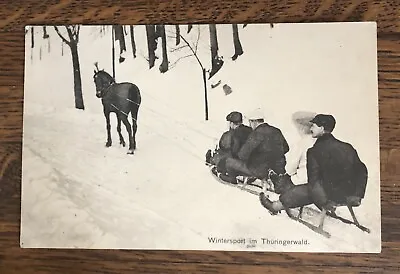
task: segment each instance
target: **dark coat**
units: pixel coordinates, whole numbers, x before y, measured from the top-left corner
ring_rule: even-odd
[[[236,129],[231,129],[223,133],[219,141],[219,149],[213,158],[213,162],[221,169],[221,171],[225,170],[225,158],[230,157],[237,158],[237,155],[240,149],[247,139],[247,138],[252,131],[250,127],[243,125],[239,125]]]
[[[286,160],[285,155],[289,150],[288,144],[281,131],[281,130],[266,123],[263,123],[254,130],[252,131],[247,140],[240,150],[238,154],[239,159],[245,162],[250,170],[258,177],[265,177],[269,168],[273,169],[276,172],[281,174],[285,173]]]
[[[345,203],[346,197],[355,196],[363,198],[365,193],[367,181],[368,173],[366,166],[360,159],[355,149],[350,144],[340,141],[330,134],[326,134],[318,138],[313,147],[307,151],[307,168],[308,180],[311,190],[315,188],[318,189],[321,185],[326,195],[316,195],[320,197],[314,197],[320,204],[324,204],[329,200],[338,203]],[[311,191],[312,194],[317,191]]]
[[[238,154],[241,148],[247,140],[252,131],[252,128],[245,125],[240,125],[235,129],[233,131],[233,136],[231,153],[234,158],[238,158]]]

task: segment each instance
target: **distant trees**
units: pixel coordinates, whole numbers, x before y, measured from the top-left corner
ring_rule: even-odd
[[[197,34],[192,32],[196,25],[189,24],[185,30],[182,25],[175,25],[167,30],[165,25],[148,25],[144,26],[146,34],[147,46],[147,58],[149,69],[153,68],[159,58],[156,54],[158,47],[158,43],[161,42],[160,55],[161,62],[159,66],[159,72],[165,73],[176,65],[180,60],[190,57],[194,57],[201,69],[201,74],[204,86],[205,102],[205,118],[208,119],[207,81],[220,71],[224,64],[223,56],[220,55],[218,41],[218,26],[214,24],[208,24],[208,29],[209,39],[206,43],[209,50],[210,62],[207,69],[206,61],[201,60],[198,50],[200,38],[200,25],[197,26]],[[54,30],[61,39],[62,43],[61,53],[64,54],[64,44],[68,45],[71,55],[73,67],[75,106],[78,109],[85,109],[84,101],[82,91],[82,85],[78,47],[79,42],[80,25],[67,25],[65,26],[54,26]],[[125,37],[129,33],[133,58],[137,58],[137,45],[135,39],[135,26],[128,26],[115,25],[111,27],[112,33],[112,53],[113,75],[115,78],[115,42],[119,41],[119,63],[124,62],[125,58],[123,54],[127,49]],[[234,52],[231,58],[234,61],[244,53],[239,34],[239,29],[237,24],[232,24],[232,28],[233,46]],[[32,51],[35,46],[35,34],[34,27],[29,28],[24,31],[30,39]],[[168,43],[174,43],[170,46],[171,52],[180,52],[184,53],[171,63],[169,58]],[[49,27],[42,26],[43,38],[44,39],[49,39]],[[100,26],[100,33],[103,37],[106,32],[107,26]],[[48,40],[48,51],[50,51],[50,41]],[[40,48],[40,58],[42,52]]]
[[[200,38],[200,28],[198,27],[198,31],[196,39],[192,44],[181,32],[180,25],[175,25],[175,32],[170,31],[168,37],[169,38],[174,39],[175,48],[172,49],[172,52],[182,51],[183,53],[186,49],[186,55],[182,54],[177,60],[170,65],[168,57],[166,29],[164,25],[146,25],[146,36],[147,40],[149,69],[153,68],[157,59],[156,52],[158,45],[158,38],[161,38],[162,48],[162,61],[159,67],[160,72],[164,73],[177,64],[182,59],[190,57],[194,57],[201,68],[201,72],[204,88],[205,114],[205,120],[208,120],[208,107],[207,84],[207,72],[210,80],[222,68],[224,63],[223,56],[219,55],[217,27],[215,24],[208,24],[209,38],[209,42],[211,61],[211,70],[206,70],[204,63],[200,58],[198,51],[198,47]],[[233,43],[234,53],[231,60],[235,60],[243,54],[243,49],[240,41],[238,25],[233,23],[232,27]],[[187,34],[188,34],[193,30],[193,25],[188,25]]]

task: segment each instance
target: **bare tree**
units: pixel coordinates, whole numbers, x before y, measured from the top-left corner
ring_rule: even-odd
[[[35,41],[34,36],[34,28],[32,25],[31,30],[31,48],[34,48],[34,41],[35,43],[34,39]]]
[[[234,60],[235,61],[238,57],[239,56],[243,54],[243,51],[239,36],[238,27],[238,25],[236,24],[232,24],[233,36],[234,49],[235,51],[234,55],[232,56],[232,60]]]
[[[155,50],[157,49],[156,30],[155,25],[146,25],[146,31],[148,50],[148,55],[149,59],[148,60],[149,64],[149,68],[150,70],[153,66],[154,67],[156,57],[155,54]]]
[[[176,37],[176,44],[175,44],[176,46],[180,44],[180,29],[179,25],[175,25]]]
[[[125,39],[124,30],[122,25],[116,25],[114,26],[115,36],[115,41],[119,41],[120,54],[119,57],[119,63],[121,63],[125,61],[125,59],[123,56],[123,54],[126,50],[126,46]]]
[[[81,76],[80,69],[78,50],[79,35],[80,27],[79,25],[68,25],[64,27],[67,33],[69,40],[62,34],[57,26],[54,26],[55,30],[58,35],[62,40],[62,41],[68,45],[71,51],[72,60],[73,64],[74,86],[75,104],[75,108],[84,110],[84,104],[82,92]]]
[[[184,45],[178,47],[171,50],[172,52],[188,50],[190,52],[189,53],[178,58],[178,59],[170,66],[173,67],[179,62],[183,59],[191,57],[195,58],[198,64],[201,69],[204,88],[204,94],[205,116],[205,120],[209,120],[208,107],[208,102],[207,81],[207,71],[199,57],[198,52],[198,48],[200,37],[200,29],[198,26],[198,31],[196,40],[194,44],[190,44],[188,40],[181,34],[179,34],[180,38],[184,43]],[[176,38],[176,32],[174,37],[174,35],[169,36],[169,38]]]
[[[134,28],[131,24],[130,29],[130,33],[131,41],[132,49],[133,57],[136,58],[136,46],[134,32]]]
[[[224,62],[222,57],[218,56],[218,46],[217,29],[215,24],[209,24],[210,39],[211,49],[211,63],[212,65],[211,70],[209,74],[209,79],[218,72],[221,68]]]
[[[163,73],[167,72],[168,70],[169,63],[168,59],[167,46],[166,35],[165,31],[165,27],[164,25],[160,25],[159,28],[159,34],[162,40],[162,53],[163,59],[161,64],[159,67],[160,72]]]
[[[46,26],[43,26],[43,39],[47,39],[51,36],[48,35]]]

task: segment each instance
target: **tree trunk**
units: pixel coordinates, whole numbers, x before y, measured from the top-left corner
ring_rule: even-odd
[[[43,26],[43,39],[48,39],[49,37],[49,36],[47,32],[46,26]]]
[[[211,53],[212,60],[216,58],[218,54],[218,45],[217,32],[216,25],[214,24],[210,24],[209,27],[210,35]]]
[[[235,51],[234,55],[232,56],[232,60],[235,61],[238,57],[239,56],[243,54],[243,51],[239,36],[238,27],[238,25],[236,24],[232,24],[233,34],[234,49]]]
[[[157,39],[163,36],[162,35],[162,34],[164,26],[162,25],[156,25],[155,28],[155,39]]]
[[[175,25],[176,33],[176,45],[179,45],[180,41],[180,29],[179,25]]]
[[[136,46],[134,34],[134,27],[132,26],[130,26],[130,31],[131,41],[132,49],[133,57],[136,58]]]
[[[163,59],[161,64],[159,67],[160,72],[163,73],[167,72],[168,70],[169,61],[168,60],[167,45],[165,29],[165,26],[163,25],[161,26],[160,27],[160,33],[162,41],[162,53]]]
[[[80,66],[79,62],[78,49],[77,45],[75,41],[71,41],[70,49],[71,51],[73,65],[74,85],[75,104],[75,108],[84,110],[84,104],[82,92],[81,76],[80,71]]]
[[[149,68],[150,70],[153,66],[154,68],[155,60],[155,51],[157,48],[156,34],[154,25],[146,25],[146,30],[148,49],[148,54],[149,59],[148,60],[149,64]]]
[[[114,39],[115,40],[114,36],[115,36],[114,26],[111,27],[112,37],[112,75],[115,80],[116,75],[115,74],[115,43]]]
[[[31,26],[31,48],[34,48],[34,28],[35,27]]]
[[[114,27],[115,31],[115,41],[119,41],[120,53],[119,59],[119,63],[120,63],[124,62],[125,58],[122,55],[126,50],[125,38],[124,33],[123,27],[121,25],[117,25]]]
[[[207,122],[208,118],[208,101],[207,86],[206,71],[204,68],[202,71],[203,75],[203,79],[205,100],[205,119]]]
[[[209,27],[210,34],[211,54],[211,61],[212,67],[209,75],[209,79],[218,72],[221,68],[224,62],[221,57],[218,56],[218,42],[216,25],[214,24],[210,24]]]

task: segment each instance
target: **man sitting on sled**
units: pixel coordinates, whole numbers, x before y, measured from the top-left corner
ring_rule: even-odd
[[[206,155],[206,163],[212,164],[216,166],[218,172],[225,174],[226,170],[225,164],[228,157],[236,158],[239,151],[242,146],[253,129],[243,124],[243,118],[241,112],[233,111],[226,116],[226,119],[229,123],[229,130],[223,133],[219,141],[219,147],[212,156],[211,150],[208,151]]]
[[[312,125],[311,120],[318,114],[316,113],[304,111],[298,111],[292,114],[292,121],[298,132],[300,139],[294,144],[286,155],[287,162],[286,165],[286,174],[279,175],[272,171],[269,174],[269,178],[276,183],[274,183],[274,192],[280,194],[284,192],[293,185],[298,185],[307,183],[307,170],[306,166],[307,162],[307,151],[314,145],[316,138],[312,137],[311,129]]]
[[[290,150],[287,142],[282,133],[279,129],[264,122],[264,117],[260,110],[256,110],[248,117],[250,125],[253,129],[253,130],[240,150],[237,158],[230,157],[226,161],[226,168],[228,176],[224,180],[231,183],[236,183],[236,176],[247,176],[260,179],[264,179],[267,178],[269,169],[273,169],[276,173],[281,174],[285,173],[285,167],[286,161],[285,154]]]
[[[334,211],[336,205],[347,205],[351,207],[360,205],[365,193],[368,173],[365,164],[360,160],[356,150],[349,144],[336,139],[331,133],[335,127],[336,121],[332,115],[317,114],[311,121],[312,125],[311,130],[312,136],[317,139],[314,146],[307,150],[307,171],[308,183],[297,185],[293,185],[290,180],[281,180],[280,176],[272,176],[272,181],[277,184],[285,184],[289,185],[280,196],[278,201],[271,202],[264,193],[260,193],[260,203],[274,215],[277,214],[280,210],[300,207],[314,203],[318,207],[323,210],[330,212]]]

